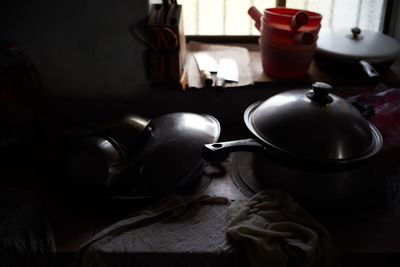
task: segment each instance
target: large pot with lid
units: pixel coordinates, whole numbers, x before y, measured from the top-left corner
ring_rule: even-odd
[[[395,39],[388,35],[378,32],[353,27],[348,29],[321,29],[317,43],[316,54],[317,63],[326,68],[333,67],[336,71],[339,64],[341,70],[351,70],[353,74],[358,65],[368,76],[372,77],[379,76],[379,71],[383,71],[390,67],[393,62],[400,56],[400,45]]]
[[[368,173],[369,162],[375,158],[381,150],[383,143],[382,136],[375,126],[362,116],[359,110],[347,101],[332,93],[332,87],[325,83],[318,82],[313,84],[311,90],[290,90],[276,95],[264,101],[257,102],[249,106],[244,113],[245,124],[252,134],[254,138],[204,145],[202,156],[209,161],[217,161],[231,152],[238,151],[253,151],[259,153],[270,162],[274,162],[274,166],[281,165],[293,169],[306,171],[307,175],[315,175],[314,179],[319,179],[327,174],[337,175],[339,173],[351,173],[352,177],[361,177]],[[337,191],[329,193],[329,197],[335,198],[343,194],[338,191],[345,190],[341,187]],[[336,180],[335,178],[329,180],[332,184],[340,183],[344,186],[350,183]],[[292,179],[298,173],[302,175],[303,171],[290,173]],[[259,164],[266,164],[265,162],[258,160]],[[301,184],[301,180],[297,180],[297,184]],[[352,194],[352,191],[345,194]]]

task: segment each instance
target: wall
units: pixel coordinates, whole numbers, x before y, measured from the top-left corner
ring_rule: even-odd
[[[129,112],[137,113],[144,116],[153,117],[166,113],[180,111],[212,114],[220,120],[223,127],[243,127],[242,115],[246,107],[254,102],[268,97],[282,89],[274,85],[274,88],[240,88],[227,90],[223,94],[202,90],[180,91],[175,88],[152,87],[146,78],[144,54],[146,46],[135,38],[131,30],[133,25],[140,35],[145,30],[145,19],[148,12],[148,0],[120,0],[86,0],[76,1],[60,0],[56,1],[44,0],[33,1],[23,0],[14,0],[0,6],[0,39],[16,40],[38,66],[45,88],[45,94],[52,100],[47,103],[48,115],[57,120],[69,120],[73,122],[107,119],[113,119]],[[395,1],[396,10],[393,17],[398,20],[393,25],[400,25],[398,16],[399,4]],[[394,30],[399,37],[399,26]]]
[[[393,37],[399,42],[400,42],[400,1],[393,1],[393,5],[391,11],[391,19],[390,23],[389,32],[387,33]],[[394,71],[399,77],[400,75],[400,58],[398,58],[391,67],[392,71]]]
[[[136,40],[131,32],[131,28],[146,17],[148,10],[148,1],[120,0],[113,1],[101,0],[89,0],[73,1],[63,0],[53,1],[49,0],[35,1],[21,0],[23,1],[9,1],[0,7],[0,38],[17,41],[19,45],[33,60],[37,65],[44,83],[46,94],[54,96],[77,96],[84,97],[131,96],[133,92],[137,92],[148,86],[145,75],[143,56],[145,45]],[[144,27],[138,29],[143,31]]]
[[[140,25],[136,28],[139,36],[145,29],[146,17],[149,9],[147,0],[83,0],[79,1],[61,0],[56,1],[46,0],[37,1],[17,0],[0,5],[0,39],[16,40],[19,45],[35,62],[40,72],[48,100],[45,105],[47,119],[51,121],[65,121],[69,124],[99,120],[113,119],[130,112],[149,117],[153,117],[171,112],[194,112],[214,115],[224,124],[239,125],[243,126],[242,118],[243,112],[248,105],[264,97],[264,91],[247,89],[230,90],[222,95],[212,91],[194,90],[183,92],[176,88],[152,87],[146,77],[144,55],[147,47],[135,38],[131,31],[132,25]],[[272,94],[273,89],[266,94]]]
[[[149,6],[147,0],[83,0],[79,1],[61,0],[56,1],[46,0],[37,1],[21,0],[8,2],[0,7],[0,39],[14,40],[36,63],[43,81],[46,102],[42,104],[47,121],[67,121],[67,124],[112,119],[116,118],[130,112],[137,113],[144,116],[153,117],[166,113],[178,111],[206,113],[221,117],[226,113],[237,112],[235,116],[226,115],[241,122],[243,108],[252,101],[242,101],[240,90],[220,98],[213,93],[184,93],[176,88],[152,87],[146,77],[144,54],[147,47],[135,38],[131,30],[134,24],[138,36],[145,31]]]
[[[389,30],[389,34],[399,41],[400,43],[400,2],[398,1],[393,1],[393,5],[392,9],[391,20]]]

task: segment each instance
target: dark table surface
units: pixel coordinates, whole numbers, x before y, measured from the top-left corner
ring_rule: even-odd
[[[41,137],[47,137],[46,148],[41,147],[37,150],[24,151],[24,156],[19,153],[3,160],[4,175],[2,181],[2,185],[27,188],[33,191],[42,202],[51,224],[55,239],[57,252],[61,253],[74,254],[79,247],[100,231],[135,211],[147,206],[157,200],[117,202],[100,201],[75,193],[62,178],[62,170],[56,156],[59,152],[63,151],[64,144],[60,144],[60,140],[46,130],[47,134]],[[358,264],[362,262],[366,266],[373,266],[378,262],[384,264],[388,254],[397,259],[400,258],[400,203],[395,203],[392,207],[373,216],[359,220],[335,220],[324,222],[332,237],[334,243],[346,260],[346,266],[350,266],[354,263]],[[232,181],[229,171],[225,175],[217,179],[213,179],[203,193],[213,195],[225,196],[230,199],[236,199],[244,196]],[[222,132],[221,140],[249,137],[249,135],[244,127],[236,127],[234,123],[228,123]],[[235,89],[238,94],[255,92],[255,98],[259,95],[265,95],[265,85],[271,83],[277,85],[276,81],[267,81],[259,80],[254,87]],[[351,89],[339,91],[341,96],[348,96],[364,92],[371,88],[364,85],[355,87],[353,81],[345,80],[342,84],[350,84],[345,87]],[[392,73],[386,73],[381,81],[390,86],[396,86],[400,84],[397,76]],[[392,151],[385,154],[386,159],[400,165],[400,151]],[[312,65],[314,75],[318,76],[317,80],[329,80],[322,74]],[[52,110],[52,107],[57,106],[57,101],[53,101],[45,107]],[[279,85],[278,91],[290,88],[286,85]],[[191,98],[198,93],[189,91],[187,97]],[[223,94],[217,96],[219,102]],[[231,98],[233,93],[226,93]],[[254,101],[250,97],[248,102]],[[162,95],[168,94],[162,91]],[[64,113],[61,117],[66,118]],[[310,83],[306,81],[301,84]],[[37,145],[32,147],[38,149]]]

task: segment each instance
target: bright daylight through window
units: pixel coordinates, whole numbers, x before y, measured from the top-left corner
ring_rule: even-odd
[[[267,8],[276,6],[276,0],[178,0],[177,2],[183,6],[184,31],[186,35],[259,35],[258,31],[254,26],[254,22],[247,13],[248,7],[255,6],[260,10]],[[317,12],[323,16],[322,27],[349,28],[356,26],[363,29],[367,29],[377,31],[381,31],[383,26],[383,21],[386,4],[386,0],[290,0],[286,0],[286,7],[300,9],[304,9]],[[149,0],[150,4],[162,2],[159,0]]]

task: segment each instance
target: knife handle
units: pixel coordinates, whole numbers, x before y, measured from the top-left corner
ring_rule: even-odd
[[[182,91],[185,91],[187,89],[188,83],[188,76],[187,71],[188,70],[184,69],[180,78],[179,83],[181,86]]]
[[[212,76],[210,72],[205,70],[202,70],[200,71],[201,79],[205,87],[209,87],[212,86],[213,82],[213,80]]]
[[[216,83],[215,86],[218,87],[219,87],[223,88],[225,85],[225,79],[222,77],[218,77],[217,75],[216,79]]]

